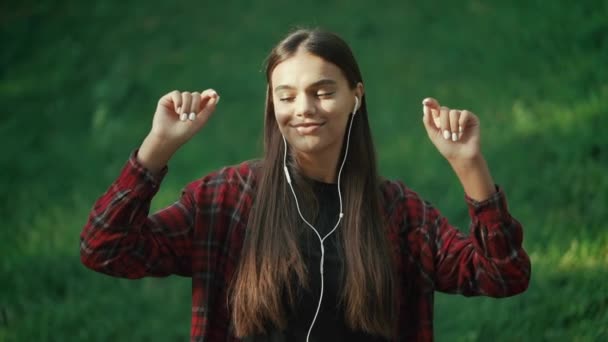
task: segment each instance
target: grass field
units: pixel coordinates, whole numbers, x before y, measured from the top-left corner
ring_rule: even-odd
[[[131,281],[112,278],[86,270],[79,260],[79,234],[94,201],[114,179],[130,153],[146,136],[158,97],[172,89],[217,89],[223,102],[208,126],[176,155],[153,206],[155,210],[171,203],[186,183],[224,165],[260,156],[264,89],[262,63],[269,49],[290,29],[298,25],[323,27],[338,32],[352,45],[363,72],[381,171],[386,177],[399,178],[436,205],[455,225],[467,227],[467,215],[459,182],[426,137],[421,121],[421,98],[433,95],[446,105],[474,110],[482,120],[483,148],[496,181],[505,188],[512,213],[525,225],[525,248],[532,257],[533,273],[529,291],[511,299],[467,298],[437,294],[435,326],[437,341],[608,341],[608,137],[604,131],[608,126],[608,1],[586,1],[482,1],[398,1],[373,3],[365,1],[252,2],[223,1],[218,3],[187,1],[11,1],[0,3],[0,141],[2,145],[0,191],[0,341],[187,341],[190,321],[190,280],[176,277]]]

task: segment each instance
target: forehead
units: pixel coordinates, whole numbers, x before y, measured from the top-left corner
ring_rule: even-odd
[[[282,86],[299,87],[306,87],[311,84],[322,79],[328,79],[333,80],[339,85],[346,85],[346,79],[341,71],[336,65],[325,60],[320,57],[300,49],[295,55],[278,64],[274,69],[271,76],[271,81],[274,87]]]

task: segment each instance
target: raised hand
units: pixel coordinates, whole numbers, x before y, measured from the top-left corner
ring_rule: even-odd
[[[139,149],[137,156],[139,162],[145,167],[154,173],[160,171],[178,149],[195,135],[206,123],[215,110],[220,98],[215,90],[207,89],[201,93],[173,91],[162,96],[158,103],[154,116],[151,130]]]
[[[207,89],[201,93],[197,92],[181,92],[176,90],[166,94],[159,100],[153,120],[151,134],[165,141],[165,143],[180,146],[186,142],[200,130],[207,122],[209,118],[214,111],[219,100],[219,95],[212,89]]]
[[[432,142],[443,156],[450,161],[463,160],[469,160],[477,157],[481,154],[480,145],[480,130],[478,117],[470,111],[454,109],[440,105],[438,101],[432,98],[427,98],[423,100],[423,122],[429,137]]]
[[[473,199],[480,201],[486,199],[495,192],[495,185],[486,162],[481,153],[480,144],[480,126],[478,117],[468,110],[455,110],[444,106],[440,106],[438,101],[432,98],[426,98],[423,102],[423,122],[429,137],[438,150],[449,162],[459,179],[467,195]]]

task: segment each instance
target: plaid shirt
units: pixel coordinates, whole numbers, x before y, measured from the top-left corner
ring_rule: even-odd
[[[192,278],[192,306],[191,341],[238,341],[233,332],[230,308],[227,304],[227,289],[234,276],[243,244],[249,211],[255,199],[255,178],[251,162],[244,162],[236,166],[223,168],[187,185],[182,192],[180,199],[172,205],[149,216],[150,203],[167,171],[156,177],[138,163],[135,150],[118,177],[94,205],[81,234],[81,261],[89,268],[109,275],[126,278],[159,277],[175,274]],[[385,180],[381,185],[385,214],[388,219],[388,236],[398,254],[397,262],[401,283],[398,293],[399,324],[398,341],[429,341],[433,339],[433,302],[434,290],[468,296],[480,295],[502,297],[518,294],[527,288],[531,269],[528,255],[522,248],[522,227],[508,212],[505,196],[500,187],[492,197],[482,202],[477,202],[465,196],[471,219],[470,233],[467,237],[448,223],[439,212],[400,182]]]

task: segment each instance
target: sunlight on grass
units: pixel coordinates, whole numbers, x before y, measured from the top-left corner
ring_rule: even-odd
[[[514,132],[527,135],[535,133],[541,133],[552,132],[550,133],[563,132],[568,133],[574,131],[579,131],[584,127],[593,123],[592,119],[604,113],[608,96],[608,85],[597,89],[586,98],[580,100],[572,104],[568,104],[547,102],[541,99],[534,103],[526,102],[520,100],[513,102],[512,112],[512,116],[514,120]]]
[[[550,267],[555,270],[561,270],[566,271],[603,268],[608,269],[608,245],[603,238],[598,241],[582,241],[578,239],[572,240],[569,246],[566,250],[562,250],[551,247],[545,250],[532,250],[529,252],[532,263],[540,267]]]
[[[566,270],[575,269],[585,269],[604,268],[608,270],[608,239],[604,237],[592,242],[590,241],[585,241],[573,240],[568,248],[561,257],[558,263],[558,268]]]
[[[285,11],[285,2],[239,3],[150,2],[148,7],[135,2],[100,2],[93,4],[69,0],[61,2],[13,2],[2,7],[3,32],[9,38],[0,53],[2,63],[0,138],[5,149],[0,158],[3,227],[0,231],[0,341],[78,341],[141,340],[175,341],[187,339],[190,314],[190,280],[175,277],[132,281],[113,278],[84,269],[79,260],[79,235],[94,202],[107,188],[147,133],[158,97],[170,90],[215,87],[222,95],[222,104],[206,130],[182,148],[170,163],[170,170],[152,204],[151,213],[178,200],[182,188],[189,182],[223,166],[260,156],[265,90],[262,62],[275,40],[297,25],[326,27],[339,33],[351,44],[363,70],[371,122],[383,176],[400,179],[432,203],[455,224],[465,227],[468,220],[460,182],[427,138],[420,119],[420,100],[433,95],[446,105],[469,108],[481,116],[484,152],[496,182],[505,188],[512,214],[524,224],[526,249],[532,257],[532,280],[526,293],[508,299],[466,298],[437,294],[435,329],[437,341],[608,341],[608,227],[605,222],[608,199],[607,79],[608,33],[608,2],[602,1],[544,3],[538,0],[503,3],[472,0],[465,3],[395,2],[379,7],[363,1],[315,3],[298,3],[298,11]]]

